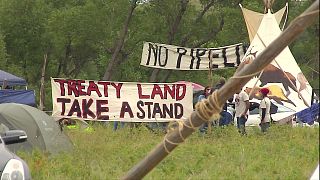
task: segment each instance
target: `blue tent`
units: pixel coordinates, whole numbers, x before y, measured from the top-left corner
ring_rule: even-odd
[[[5,80],[7,84],[5,85],[10,86],[18,86],[16,85],[26,86],[27,84],[26,80],[22,78],[16,76],[4,71],[0,70],[0,86],[2,86]]]
[[[16,90],[7,89],[3,90],[0,90],[0,104],[5,103],[14,103],[25,104],[31,106],[36,107],[35,97],[34,92],[33,90]]]
[[[296,114],[298,120],[304,123],[313,124],[313,123],[319,116],[319,112],[320,106],[319,108],[319,103],[315,103],[311,105],[312,106],[301,111]]]

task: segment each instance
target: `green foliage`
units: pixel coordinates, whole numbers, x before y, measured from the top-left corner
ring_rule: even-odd
[[[5,44],[3,38],[4,40],[2,33],[1,35],[1,30],[0,33],[0,64],[2,65],[1,67],[1,68],[5,68],[3,67],[2,66],[6,64],[7,56]]]
[[[284,179],[308,179],[317,165],[319,157],[319,128],[294,128],[287,126],[278,126],[274,125],[266,135],[261,134],[257,127],[248,127],[248,136],[243,137],[239,135],[235,127],[217,128],[213,128],[212,133],[204,136],[197,133],[192,135],[161,162],[144,179]],[[70,152],[53,156],[49,156],[38,151],[33,152],[31,155],[24,153],[19,154],[25,159],[30,167],[33,179],[119,179],[130,169],[150,152],[157,144],[163,140],[164,135],[161,133],[153,133],[149,131],[143,126],[139,128],[130,129],[126,127],[115,132],[110,127],[94,126],[95,132],[88,133],[78,130],[70,130],[67,132],[71,138],[74,144],[74,150]]]
[[[24,78],[28,81],[29,87],[34,88],[38,93],[40,85],[39,81],[45,53],[49,56],[46,71],[46,92],[50,92],[50,77],[89,79],[97,80],[102,79],[115,48],[115,43],[118,39],[128,13],[130,1],[124,0],[111,1],[97,0],[32,0],[28,1],[12,0],[0,0],[0,58],[1,68]],[[189,1],[184,12],[179,14],[182,1],[178,0],[153,0],[149,1],[139,1],[138,6],[134,12],[123,47],[118,58],[122,61],[116,65],[113,77],[113,81],[132,81],[147,82],[153,69],[140,66],[140,62],[143,42],[149,41],[188,47],[193,47],[202,42],[201,47],[219,47],[241,42],[248,43],[248,35],[241,11],[236,1],[228,0],[217,0],[201,17],[201,13],[211,1],[207,0],[195,0]],[[301,67],[307,78],[313,86],[319,87],[319,74],[315,72],[319,67],[319,22],[316,22],[301,35],[290,47],[298,63]],[[181,80],[192,81],[205,85],[210,84],[207,71],[173,71],[166,82],[173,82]],[[299,2],[289,1],[289,13],[287,25],[310,5],[313,1],[305,1]],[[242,1],[244,7],[263,13],[263,1],[259,0],[252,1]],[[225,70],[215,70],[212,78],[214,83],[221,76],[228,78],[233,74],[234,70],[229,69]],[[285,0],[274,1],[273,11],[277,11],[285,5]],[[45,104],[50,104],[51,99],[48,93]],[[181,14],[181,19],[175,28],[174,23]],[[159,77],[163,77],[169,71],[161,71]],[[219,29],[222,19],[224,23],[220,32]],[[218,34],[209,34],[215,30]]]

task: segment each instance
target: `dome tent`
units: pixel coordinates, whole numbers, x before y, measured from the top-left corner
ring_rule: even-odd
[[[11,130],[15,129],[24,130],[28,137],[27,141],[22,143],[9,145],[8,144],[8,148],[13,151],[21,150],[26,151],[30,151],[34,149],[38,149],[44,151],[46,151],[52,154],[59,153],[57,152],[70,150],[72,148],[72,144],[69,138],[61,130],[58,124],[54,120],[51,116],[47,115],[46,113],[35,108],[27,105],[12,103],[6,103],[4,104],[0,104],[0,123],[6,127]]]

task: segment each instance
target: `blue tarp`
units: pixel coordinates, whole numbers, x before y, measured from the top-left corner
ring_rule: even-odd
[[[26,86],[27,84],[26,80],[22,78],[16,76],[4,71],[0,70],[0,86],[2,86],[4,81],[6,80],[7,82],[7,86],[14,86],[19,85]]]
[[[0,104],[5,103],[16,103],[29,105],[34,107],[36,106],[35,99],[34,91],[32,90],[12,90],[7,89],[3,90],[0,90]]]
[[[297,118],[304,123],[309,123],[307,124],[313,123],[313,122],[319,115],[319,103],[315,103],[311,105],[312,106],[308,108],[301,111],[297,113],[296,114]]]

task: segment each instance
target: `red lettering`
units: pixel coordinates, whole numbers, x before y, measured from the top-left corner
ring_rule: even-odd
[[[181,100],[185,97],[186,91],[186,84],[176,84],[177,88],[176,86],[176,99],[177,101]],[[179,94],[180,90],[181,88],[182,94]]]
[[[89,81],[89,85],[87,91],[87,95],[89,95],[90,96],[92,91],[95,91],[98,96],[101,97],[102,96],[99,89],[98,85],[93,81]]]
[[[124,83],[118,83],[118,85],[115,83],[111,83],[111,84],[116,90],[116,97],[119,98],[120,98],[120,91],[123,84]]]
[[[60,94],[61,96],[65,96],[65,91],[64,84],[68,82],[67,81],[62,79],[54,79],[54,83],[55,82],[59,83],[60,87]]]
[[[86,95],[86,92],[82,90],[85,89],[85,86],[81,84],[86,82],[83,80],[79,80],[77,81],[78,83],[78,87],[79,95],[81,96]]]
[[[154,85],[152,92],[151,97],[153,100],[155,96],[158,95],[159,95],[162,100],[163,98],[163,94],[161,89],[159,85],[155,84]]]
[[[143,95],[142,93],[142,89],[141,84],[137,84],[138,89],[138,93],[139,99],[150,99],[150,95]]]
[[[108,97],[108,85],[110,85],[110,82],[100,81],[98,81],[98,84],[103,85],[104,93],[104,97]]]
[[[79,97],[78,91],[76,87],[77,83],[76,80],[69,80],[67,81],[68,85],[68,95],[72,95],[73,92],[75,96],[78,97]]]
[[[175,97],[175,85],[171,86],[173,87],[171,89],[170,86],[165,84],[164,87],[164,99],[167,99],[168,94],[170,94],[171,98],[174,99]]]

